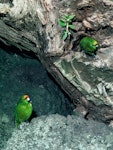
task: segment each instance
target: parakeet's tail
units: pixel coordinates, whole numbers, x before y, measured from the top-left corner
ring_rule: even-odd
[[[15,122],[16,129],[17,128],[18,128],[20,124],[19,122]]]
[[[16,128],[18,128],[21,122],[19,122],[19,121],[15,119],[15,123],[14,121]]]

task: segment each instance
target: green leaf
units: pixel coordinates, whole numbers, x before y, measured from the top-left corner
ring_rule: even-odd
[[[60,26],[65,27],[66,27],[66,22],[62,21],[64,20],[58,19],[58,22]]]
[[[67,26],[71,29],[75,29],[75,26],[73,25],[69,25]]]
[[[61,17],[67,21],[69,17],[69,15],[66,15]]]
[[[62,36],[62,39],[65,40],[68,36],[68,32],[66,31],[65,30]]]
[[[67,21],[67,22],[72,21],[72,19],[76,16],[74,15],[66,15],[61,17]]]
[[[68,19],[71,20],[76,16],[74,15],[69,15]]]
[[[76,15],[66,15],[61,17],[62,19],[61,18],[62,21],[67,22],[71,22],[72,20],[75,16]],[[64,21],[64,20],[65,20],[66,21]]]

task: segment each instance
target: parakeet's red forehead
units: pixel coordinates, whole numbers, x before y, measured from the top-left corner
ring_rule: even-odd
[[[28,95],[24,95],[23,98],[26,99],[30,97]]]

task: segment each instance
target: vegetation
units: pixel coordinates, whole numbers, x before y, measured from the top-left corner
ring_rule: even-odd
[[[66,40],[69,35],[71,34],[70,30],[73,29],[75,29],[75,27],[72,23],[75,16],[76,15],[64,15],[66,16],[62,16],[62,17],[58,19],[58,22],[61,27],[65,28],[62,34],[62,39],[65,40]]]

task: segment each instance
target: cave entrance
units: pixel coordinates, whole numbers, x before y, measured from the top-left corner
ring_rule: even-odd
[[[2,44],[1,43],[0,54],[0,77],[1,105],[0,104],[1,108],[2,114],[4,113],[9,116],[10,120],[13,116],[13,111],[14,107],[21,95],[26,94],[28,94],[31,98],[34,110],[36,112],[37,116],[44,115],[55,114],[57,113],[63,115],[67,115],[72,113],[72,107],[68,97],[67,96],[52,79],[49,75],[45,69],[35,56],[33,53],[27,52],[21,53],[17,48],[13,47],[8,47]]]
[[[7,136],[3,138],[7,140],[11,133],[14,128],[14,108],[16,104],[20,97],[21,96],[27,93],[32,101],[33,107],[35,114],[36,115],[32,117],[34,117],[43,115],[58,114],[66,116],[72,113],[72,107],[68,97],[67,96],[52,79],[46,70],[35,56],[35,55],[29,52],[23,53],[19,52],[21,51],[14,47],[9,47],[5,45],[2,43],[0,43],[1,46],[0,51],[0,120],[1,124],[0,133],[2,135],[7,135]],[[0,142],[1,147],[3,147],[5,141],[1,139]]]

